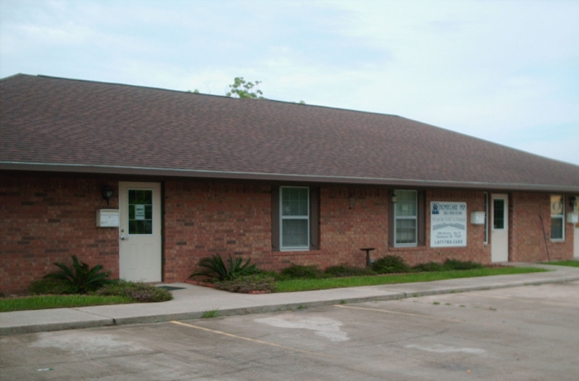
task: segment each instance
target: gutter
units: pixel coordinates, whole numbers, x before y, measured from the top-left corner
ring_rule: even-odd
[[[524,191],[579,192],[579,184],[575,186],[519,183],[503,183],[464,181],[427,180],[344,176],[334,176],[256,172],[230,171],[202,170],[159,168],[124,166],[115,166],[76,164],[44,163],[29,163],[0,161],[0,170],[52,172],[81,173],[127,175],[157,176],[191,178],[254,180],[297,182],[308,182],[342,184],[356,184],[373,185],[445,188],[459,188],[487,190],[494,189],[501,190]]]

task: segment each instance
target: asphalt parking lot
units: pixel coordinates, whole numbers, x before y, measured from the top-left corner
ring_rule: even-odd
[[[421,297],[392,301],[346,304],[273,313],[148,324],[17,335],[0,337],[0,380],[279,380],[579,380],[579,282],[566,283]]]

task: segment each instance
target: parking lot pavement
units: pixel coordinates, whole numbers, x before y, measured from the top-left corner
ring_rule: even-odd
[[[579,373],[579,282],[419,297],[400,300],[339,305],[262,314],[169,322],[165,323],[110,327],[8,336],[0,338],[0,379],[5,380],[252,380],[502,380],[578,380]]]

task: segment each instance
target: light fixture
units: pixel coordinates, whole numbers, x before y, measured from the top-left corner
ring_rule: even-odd
[[[349,197],[349,209],[353,209],[354,207],[355,199],[353,194],[352,193]]]
[[[107,206],[109,205],[109,201],[112,197],[114,192],[113,188],[109,185],[105,185],[102,189],[102,195],[103,199],[107,201]]]
[[[575,196],[573,196],[568,199],[570,199],[570,203],[569,204],[571,208],[574,208],[577,202],[577,197]]]
[[[397,197],[395,191],[392,191],[390,194],[391,198],[391,202],[395,204],[396,202],[397,204]]]

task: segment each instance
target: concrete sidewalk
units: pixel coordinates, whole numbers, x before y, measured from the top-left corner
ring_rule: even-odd
[[[230,293],[218,290],[181,283],[172,283],[170,286],[183,288],[172,292],[175,300],[167,302],[100,306],[0,313],[0,335],[4,335],[127,324],[159,322],[201,318],[204,311],[219,310],[219,316],[259,313],[335,304],[383,300],[391,300],[418,296],[503,288],[551,283],[559,283],[579,280],[579,268],[522,263],[508,263],[513,266],[539,267],[553,270],[548,272],[445,280],[441,281],[372,286],[288,293],[254,295]]]

